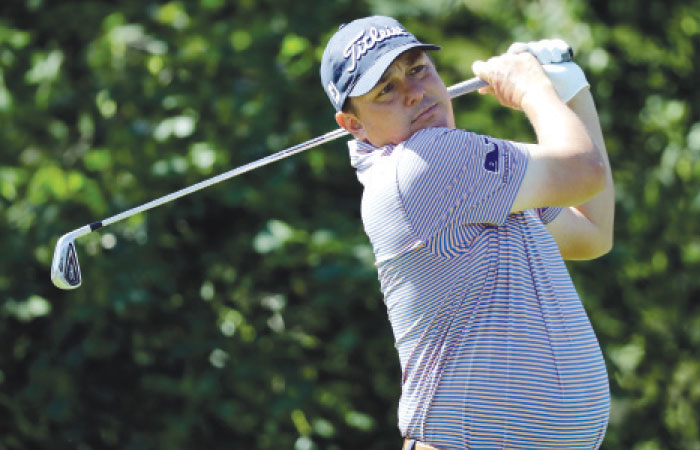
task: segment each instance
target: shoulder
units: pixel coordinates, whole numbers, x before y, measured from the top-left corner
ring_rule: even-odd
[[[491,192],[507,184],[518,185],[528,161],[528,151],[525,145],[459,129],[432,128],[417,132],[401,145],[396,160],[396,171],[398,186],[402,193],[408,195],[413,191],[423,191],[428,187],[433,194],[438,191],[445,195],[456,186],[463,190]],[[518,183],[511,183],[514,179]]]
[[[457,167],[464,167],[479,161],[484,161],[487,154],[494,149],[495,142],[493,138],[460,129],[440,128],[428,128],[415,133],[398,147],[396,154],[399,173],[406,172],[412,173],[416,171],[421,172],[431,169],[443,173]]]
[[[481,143],[487,142],[488,138],[462,129],[456,129],[436,127],[434,128],[428,128],[418,131],[400,145],[411,152],[421,153],[432,150],[445,150],[463,148],[466,146],[477,146]]]
[[[474,165],[475,159],[474,155],[478,153],[483,141],[479,135],[464,130],[444,128],[428,128],[417,132],[397,147],[394,156],[394,161],[398,186],[404,195],[409,195],[416,187],[423,191],[426,187],[442,185]]]
[[[479,135],[464,130],[444,128],[427,128],[415,133],[398,147],[396,156],[400,171],[414,167],[426,169],[430,167],[439,167],[453,164],[458,160],[462,160],[479,147],[481,141]]]

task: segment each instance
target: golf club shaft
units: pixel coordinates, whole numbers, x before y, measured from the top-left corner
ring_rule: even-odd
[[[139,213],[197,191],[263,166],[339,138],[348,134],[346,130],[340,128],[302,143],[257,160],[195,184],[118,214],[91,225],[93,230],[103,226],[109,225]]]
[[[79,235],[83,235],[100,228],[120,221],[124,219],[205,188],[218,183],[271,163],[334,140],[349,134],[345,129],[339,128],[335,130],[294,146],[231,170],[177,191],[97,222],[81,227]],[[448,92],[451,98],[460,96],[486,86],[488,84],[477,77],[458,83],[448,88]]]

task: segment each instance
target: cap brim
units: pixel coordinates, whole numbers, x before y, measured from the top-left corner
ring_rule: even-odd
[[[360,79],[358,79],[355,85],[348,95],[348,97],[357,97],[366,94],[374,88],[388,68],[398,56],[407,51],[414,48],[419,48],[427,50],[440,50],[441,47],[429,44],[413,43],[398,47],[388,52],[375,61],[371,68],[364,73]]]

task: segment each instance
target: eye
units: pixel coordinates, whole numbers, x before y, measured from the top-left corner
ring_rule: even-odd
[[[411,75],[415,75],[419,74],[424,71],[427,67],[428,66],[424,64],[420,64],[411,68],[410,73]]]
[[[392,83],[387,83],[381,90],[378,95],[380,96],[385,95],[389,93],[393,90],[393,86],[394,87]]]

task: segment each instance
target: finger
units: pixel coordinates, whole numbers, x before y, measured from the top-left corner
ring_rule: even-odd
[[[487,80],[486,69],[487,67],[485,62],[480,60],[476,60],[472,65],[472,69],[474,74],[480,78],[484,79],[485,81],[489,81]]]
[[[491,84],[491,75],[489,69],[489,64],[492,63],[493,58],[491,58],[486,62],[479,60],[475,61],[472,65],[472,69],[475,75],[490,84],[480,89],[479,88],[478,92],[483,95],[488,94],[492,94],[493,90]]]
[[[534,53],[540,64],[550,64],[552,61],[552,53],[549,48],[546,40],[542,40],[534,43],[533,45],[535,52]]]
[[[565,41],[561,39],[554,39],[554,45],[557,50],[557,53],[561,55],[561,61],[564,61],[565,58],[573,59],[573,52],[571,46]]]
[[[556,38],[558,39],[553,39],[551,40],[552,44],[552,47],[563,53],[566,52],[569,47],[569,46],[564,40],[560,39]]]
[[[562,52],[561,47],[557,41],[553,39],[547,39],[543,41],[543,47],[547,53],[547,57],[549,58],[549,63],[560,63],[562,60]]]
[[[520,53],[528,51],[528,46],[526,43],[520,42],[515,42],[508,48],[507,53],[514,54]]]
[[[554,41],[550,39],[544,41],[543,47],[550,64],[551,63],[557,63],[561,62],[561,53],[558,49]]]
[[[540,41],[532,41],[528,43],[528,49],[531,54],[542,64],[541,57],[541,45]]]
[[[567,51],[570,46],[567,42],[561,39],[557,38],[552,40],[552,46],[556,48],[563,53]]]

